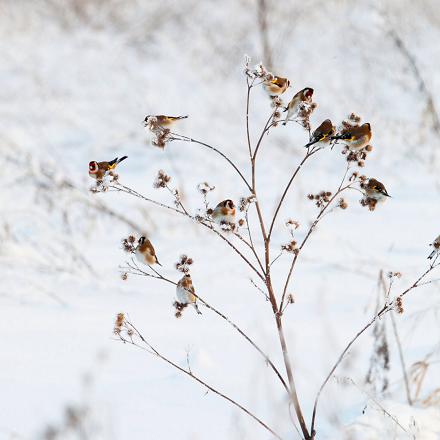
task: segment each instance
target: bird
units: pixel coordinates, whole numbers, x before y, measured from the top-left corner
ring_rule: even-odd
[[[168,128],[174,125],[178,121],[188,118],[188,116],[175,116],[155,115],[147,115],[144,120],[145,126],[149,126],[152,130],[160,128]]]
[[[202,314],[201,313],[196,303],[197,299],[195,295],[195,291],[190,274],[186,272],[183,277],[178,281],[176,288],[176,295],[178,300],[180,304],[184,304],[185,305],[190,304],[194,307],[198,314]]]
[[[112,171],[118,164],[127,158],[127,155],[120,158],[116,158],[111,161],[107,162],[108,161],[99,162],[93,161],[89,162],[89,176],[98,180],[102,180],[106,176],[108,172]]]
[[[378,201],[384,200],[386,196],[387,197],[391,197],[388,193],[385,187],[382,183],[377,180],[373,178],[370,178],[367,183],[364,187],[365,192],[368,198]]]
[[[372,133],[370,123],[365,123],[359,126],[348,127],[341,130],[340,134],[331,137],[332,140],[340,140],[344,142],[350,150],[360,150],[367,146],[371,139]]]
[[[326,119],[316,128],[312,134],[310,142],[305,145],[306,149],[307,148],[319,142],[330,142],[331,138],[335,134],[336,130],[330,119]]]
[[[278,77],[275,76],[272,80],[266,80],[263,84],[266,91],[269,95],[272,98],[280,95],[284,93],[290,85],[290,81],[286,78]]]
[[[160,266],[162,266],[158,259],[154,248],[151,242],[145,236],[141,236],[138,241],[138,244],[135,250],[135,254],[138,261],[142,262],[143,264],[150,265],[157,264]]]
[[[288,120],[293,116],[297,114],[301,110],[301,106],[304,102],[309,104],[312,102],[312,98],[314,90],[308,87],[301,90],[295,94],[287,106],[283,111],[288,113],[285,120],[282,125],[286,125]]]
[[[440,234],[430,245],[431,247],[432,245],[434,249],[428,257],[428,259],[432,259],[434,256],[440,252]]]
[[[211,216],[213,220],[219,224],[223,224],[227,223],[232,224],[236,221],[235,220],[236,209],[233,200],[227,199],[218,204],[214,210],[208,210],[208,212]]]

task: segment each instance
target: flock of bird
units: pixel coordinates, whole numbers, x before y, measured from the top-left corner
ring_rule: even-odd
[[[371,125],[367,123],[342,128],[338,133],[330,119],[325,119],[312,133],[309,142],[304,146],[308,148],[318,143],[327,144],[333,142],[340,141],[345,144],[349,151],[360,151],[368,145],[372,136]],[[218,203],[214,210],[210,209],[207,213],[213,221],[220,225],[235,225],[236,206],[232,200],[228,199]],[[201,313],[197,306],[195,292],[190,273],[185,273],[177,283],[176,292],[177,299],[182,306],[192,305],[199,314]],[[286,115],[283,125],[296,116],[305,104],[311,104],[314,90],[308,87],[296,93],[285,108]],[[156,264],[162,266],[159,262],[154,248],[150,240],[143,235],[138,241],[135,251],[135,255],[138,261],[149,266]],[[89,175],[100,182],[115,169],[117,165],[128,157],[123,157],[101,162],[93,161],[89,162]],[[144,120],[145,125],[150,127],[153,131],[168,128],[189,116],[147,115]],[[273,79],[264,81],[263,86],[270,97],[275,98],[286,92],[290,86],[290,82],[287,78],[273,77]],[[371,177],[363,188],[367,197],[379,202],[389,196],[384,184]],[[428,258],[431,259],[440,252],[440,235],[431,244],[434,248]]]

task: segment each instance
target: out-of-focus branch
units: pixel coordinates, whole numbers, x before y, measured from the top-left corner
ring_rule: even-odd
[[[352,346],[363,333],[375,323],[375,321],[391,311],[394,310],[395,304],[394,299],[393,301],[387,300],[384,305],[373,317],[367,324],[362,327],[349,342],[344,349],[333,366],[320,387],[316,396],[314,404],[311,425],[311,430],[312,434],[314,431],[317,408],[320,396],[323,390],[335,371],[341,363]],[[440,263],[437,263],[438,255],[436,257],[426,270],[421,274],[413,284],[396,297],[398,298],[402,298],[410,292],[420,286],[420,282],[433,270],[440,265]]]
[[[268,16],[268,9],[267,0],[257,0],[257,12],[258,24],[261,42],[263,55],[263,61],[269,70],[273,70],[273,55],[269,39]]]

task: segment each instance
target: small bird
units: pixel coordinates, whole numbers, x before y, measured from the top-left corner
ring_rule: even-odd
[[[149,239],[143,236],[139,238],[137,247],[136,248],[135,253],[137,260],[144,264],[149,265],[157,264],[160,266],[162,266],[158,260],[155,250],[152,244]]]
[[[269,95],[272,98],[280,95],[284,93],[290,85],[290,81],[286,78],[279,77],[275,77],[271,80],[266,80],[263,84],[266,91]]]
[[[380,201],[385,199],[385,197],[391,197],[388,193],[385,187],[382,183],[377,180],[373,178],[370,178],[367,183],[364,187],[365,192],[368,198],[373,199],[377,201]]]
[[[189,304],[193,305],[198,314],[201,314],[196,302],[197,300],[196,296],[194,295],[195,291],[190,274],[186,273],[178,282],[176,289],[176,294],[179,304]]]
[[[301,90],[295,94],[287,106],[284,111],[285,113],[287,110],[287,115],[283,125],[286,125],[288,120],[299,112],[303,103],[308,103],[309,105],[312,101],[312,97],[314,92],[314,90],[308,87]]]
[[[428,259],[432,259],[434,256],[440,252],[440,234],[430,245],[431,247],[432,245],[434,249],[428,257]]]
[[[236,221],[235,220],[236,209],[233,200],[227,199],[218,204],[214,210],[208,210],[208,212],[216,223],[223,224],[227,223],[232,224]]]
[[[360,150],[367,146],[371,139],[372,133],[370,123],[365,123],[361,125],[345,128],[336,136],[332,136],[331,140],[340,140],[344,142],[350,150]]]
[[[312,135],[310,142],[305,145],[307,148],[319,142],[323,142],[326,143],[330,142],[331,138],[335,134],[336,130],[330,119],[326,119],[315,129]]]
[[[149,126],[152,130],[159,128],[168,128],[174,125],[178,121],[188,118],[188,116],[175,116],[155,115],[147,115],[144,120],[145,126]]]
[[[112,171],[118,164],[127,158],[127,155],[120,158],[116,158],[111,161],[107,162],[106,161],[100,162],[93,161],[89,162],[89,175],[93,178],[98,180],[102,180],[106,176],[108,172]]]

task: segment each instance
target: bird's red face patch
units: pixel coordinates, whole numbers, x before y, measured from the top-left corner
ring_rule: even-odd
[[[91,161],[89,164],[89,173],[95,174],[98,170],[98,165],[96,161]]]
[[[308,87],[305,91],[305,94],[306,98],[311,98],[313,95],[313,91],[314,93],[313,89],[309,88]]]

